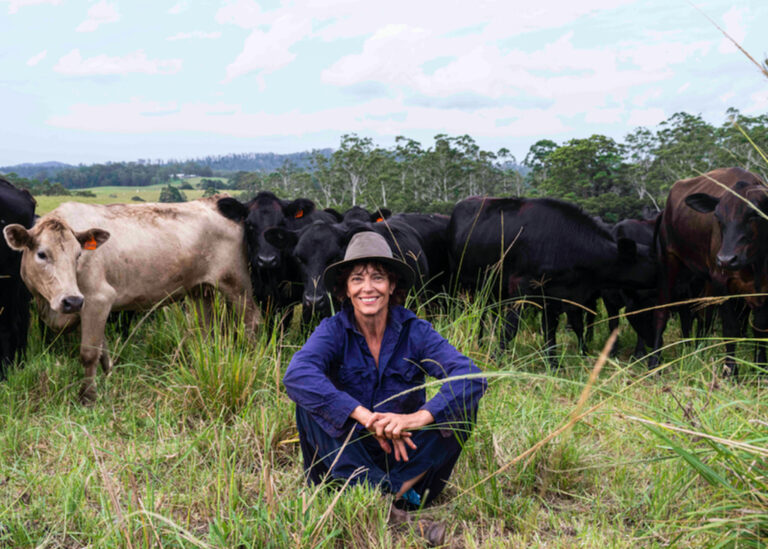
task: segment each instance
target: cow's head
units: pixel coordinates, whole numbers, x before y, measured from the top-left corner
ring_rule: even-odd
[[[217,203],[218,209],[225,217],[244,224],[245,236],[248,245],[249,257],[253,269],[279,269],[282,265],[281,251],[265,238],[265,232],[274,227],[283,227],[291,230],[295,230],[311,222],[312,215],[315,210],[314,202],[308,199],[298,199],[291,201],[278,199],[272,192],[262,191],[244,205],[234,198],[229,197],[220,199]]]
[[[82,255],[96,249],[109,239],[110,234],[102,229],[94,228],[75,233],[64,221],[54,218],[44,219],[29,230],[18,224],[7,225],[2,232],[10,248],[22,252],[21,276],[32,293],[45,299],[54,311],[67,314],[79,312],[82,307],[84,299],[77,282],[77,273],[78,261]]]
[[[265,238],[278,248],[289,250],[299,265],[304,288],[302,302],[305,319],[312,316],[328,316],[331,311],[331,301],[328,296],[328,292],[332,288],[326,288],[323,281],[323,274],[327,266],[343,259],[347,238],[346,231],[338,225],[317,221],[299,231],[293,231],[282,228],[273,228],[266,231]]]
[[[695,193],[685,198],[685,203],[691,208],[701,213],[713,213],[721,231],[721,244],[716,256],[717,265],[721,268],[731,270],[740,270],[752,265],[757,259],[764,256],[768,242],[768,220],[764,216],[768,215],[768,189],[762,186],[739,181],[731,190],[719,198],[705,193]]]
[[[383,221],[391,216],[391,210],[384,208],[378,208],[373,213],[359,206],[353,206],[344,213],[342,217],[343,221],[348,223],[353,221],[357,221],[365,223],[369,222],[374,223]]]

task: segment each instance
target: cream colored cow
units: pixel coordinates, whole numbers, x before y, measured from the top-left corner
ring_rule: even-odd
[[[112,368],[104,338],[105,323],[110,312],[122,310],[148,310],[160,302],[197,292],[204,300],[204,308],[210,311],[211,286],[217,288],[242,316],[251,331],[260,321],[260,314],[253,302],[242,225],[219,214],[215,205],[220,196],[183,203],[163,204],[158,203],[98,205],[71,202],[65,203],[43,217],[29,230],[18,224],[5,226],[4,235],[11,249],[23,252],[21,274],[25,283],[36,299],[43,320],[54,329],[64,329],[81,319],[80,355],[85,371],[80,395],[83,401],[95,399],[95,363],[100,362],[105,373]]]

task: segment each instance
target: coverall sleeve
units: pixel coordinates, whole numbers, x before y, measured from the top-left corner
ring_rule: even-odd
[[[339,390],[330,379],[329,372],[332,363],[339,360],[343,352],[344,331],[332,317],[321,322],[301,349],[294,354],[284,375],[283,382],[289,397],[308,412],[327,433],[335,438],[344,435],[351,425],[350,414],[360,403],[344,391]]]
[[[424,404],[423,409],[428,410],[434,417],[436,425],[450,426],[456,428],[458,424],[475,421],[479,401],[487,388],[487,380],[483,377],[478,377],[482,372],[473,362],[454,347],[425,321],[419,321],[416,330],[416,336],[423,342],[420,366],[429,375],[437,379],[442,379],[475,374],[471,378],[452,379],[443,384],[436,395]]]

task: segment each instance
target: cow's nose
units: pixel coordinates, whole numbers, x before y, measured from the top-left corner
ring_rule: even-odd
[[[304,304],[307,307],[317,308],[321,306],[325,301],[325,295],[321,293],[322,294],[306,294],[303,296]]]
[[[66,296],[62,301],[62,311],[65,313],[75,313],[81,311],[84,300],[82,296]]]
[[[257,256],[257,263],[259,267],[266,268],[273,268],[277,266],[277,255],[261,255],[261,254]]]
[[[728,269],[732,269],[736,266],[738,262],[738,258],[736,254],[726,255],[718,254],[716,259],[719,267]]]

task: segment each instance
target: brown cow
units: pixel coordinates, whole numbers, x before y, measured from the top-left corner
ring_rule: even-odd
[[[671,189],[658,229],[659,254],[661,275],[659,290],[659,304],[668,304],[676,298],[674,289],[693,281],[706,284],[713,295],[744,295],[744,300],[752,310],[756,332],[765,333],[768,328],[768,305],[764,296],[759,296],[768,286],[768,186],[754,174],[739,168],[716,169],[702,176],[676,182]],[[738,337],[740,330],[738,315],[739,300],[729,299],[721,307],[724,337]],[[654,352],[649,362],[650,368],[658,365],[663,332],[669,313],[667,308],[655,311],[655,331]],[[735,344],[731,343],[726,346],[728,355],[725,373],[736,375],[737,369],[733,356]],[[758,360],[764,362],[764,350],[761,349]]]
[[[203,297],[204,312],[210,310],[210,292],[204,291],[206,287],[216,287],[244,318],[249,328],[254,329],[261,318],[253,303],[242,225],[228,219],[218,212],[216,202],[220,196],[185,203],[165,204],[97,205],[72,202],[65,203],[43,217],[29,231],[19,224],[9,225],[3,231],[10,248],[23,252],[21,271],[22,278],[36,299],[43,320],[52,328],[61,329],[74,325],[79,318],[82,327],[80,355],[85,371],[80,395],[83,401],[95,399],[95,363],[100,362],[105,374],[112,368],[104,337],[105,323],[110,312],[118,310],[146,310],[161,302],[195,292]]]

